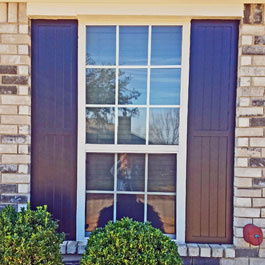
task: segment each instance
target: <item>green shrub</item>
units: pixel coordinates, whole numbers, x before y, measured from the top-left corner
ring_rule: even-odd
[[[22,209],[22,211],[18,212],[10,206],[7,206],[0,214],[0,265],[17,265],[21,264],[26,265],[63,265],[60,253],[60,244],[64,238],[64,234],[60,234],[56,232],[58,226],[57,222],[51,219],[51,214],[47,211],[47,207],[38,207],[36,211],[31,210],[29,205],[27,209]]]
[[[128,218],[123,218],[122,220],[115,223],[110,221],[104,228],[99,228],[90,234],[86,248],[86,251],[81,261],[81,265],[159,265],[181,265],[182,263],[180,256],[179,256],[176,244],[173,242],[158,229],[152,227],[150,223],[143,223],[134,221]]]

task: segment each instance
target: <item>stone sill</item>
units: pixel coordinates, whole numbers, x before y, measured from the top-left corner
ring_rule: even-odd
[[[178,251],[181,257],[192,257],[213,258],[235,258],[235,249],[234,245],[220,244],[193,244],[189,243],[191,244],[177,244],[178,246]],[[83,241],[65,241],[61,244],[60,248],[62,256],[63,255],[82,255],[85,251],[87,241],[85,240]]]

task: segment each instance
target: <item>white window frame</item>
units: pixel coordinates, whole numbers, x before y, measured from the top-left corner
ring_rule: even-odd
[[[84,18],[79,18],[78,35],[78,134],[77,177],[77,197],[76,232],[76,240],[85,240],[85,215],[86,193],[86,155],[87,151],[94,152],[125,153],[173,153],[177,155],[177,179],[176,183],[177,187],[176,194],[176,241],[179,243],[185,243],[186,217],[186,167],[187,145],[187,128],[188,106],[189,63],[190,37],[190,19],[180,19],[176,17],[149,17],[140,19],[126,16],[112,17],[99,17],[95,16],[90,19]],[[86,131],[86,68],[86,26],[97,26],[95,25],[108,26],[182,26],[182,41],[181,68],[181,85],[180,89],[179,122],[179,146],[166,146],[130,145],[128,150],[128,145],[102,145],[98,144],[92,145],[86,144],[86,139],[85,135]],[[93,151],[88,148],[93,146]],[[118,126],[116,121],[115,126]],[[132,107],[130,104],[128,107]]]

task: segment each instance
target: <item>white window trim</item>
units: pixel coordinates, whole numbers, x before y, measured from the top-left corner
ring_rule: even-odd
[[[86,145],[85,138],[86,103],[85,100],[86,96],[85,86],[86,82],[85,78],[86,70],[86,25],[141,25],[145,26],[152,25],[174,25],[183,27],[182,40],[181,84],[180,99],[179,146],[168,146],[165,152],[165,146],[138,146],[131,145],[129,151],[126,146],[120,146],[114,149],[114,145],[110,145],[108,150],[107,145],[94,145],[93,152],[128,152],[133,153],[138,152],[158,153],[162,151],[166,153],[177,153],[177,172],[176,219],[176,241],[179,243],[185,243],[186,217],[186,164],[187,142],[187,128],[188,106],[189,63],[190,39],[190,18],[182,21],[177,17],[169,19],[169,18],[164,19],[158,16],[156,20],[149,21],[144,18],[140,21],[129,20],[127,15],[122,23],[121,17],[116,21],[105,19],[100,21],[96,20],[79,20],[78,33],[78,134],[77,177],[77,203],[76,226],[76,240],[85,240],[85,220],[86,186],[85,180],[86,172],[86,153],[90,145]]]

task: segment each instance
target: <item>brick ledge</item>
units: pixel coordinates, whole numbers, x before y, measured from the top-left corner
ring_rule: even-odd
[[[176,243],[178,246],[178,250],[181,257],[194,257],[217,258],[235,258],[236,254],[235,253],[235,247],[234,245],[226,244],[197,244],[193,243],[181,244]],[[87,240],[83,240],[85,241],[65,241],[61,244],[60,248],[62,256],[63,255],[82,255],[85,251]]]

